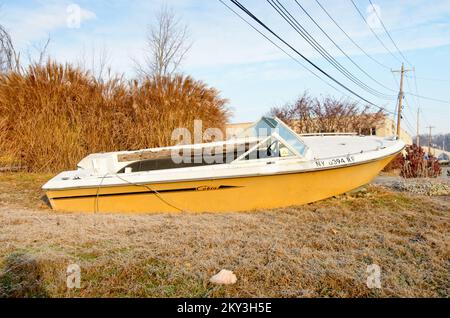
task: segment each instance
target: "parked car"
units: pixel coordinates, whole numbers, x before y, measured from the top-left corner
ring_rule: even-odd
[[[437,158],[440,165],[448,165],[450,162],[450,158],[447,154],[443,153],[439,155],[438,158]]]

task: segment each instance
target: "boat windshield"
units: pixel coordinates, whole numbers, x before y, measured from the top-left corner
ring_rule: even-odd
[[[246,153],[242,157],[240,160],[247,160],[262,159],[275,158],[292,157],[296,155],[282,142],[273,136],[268,138],[260,143],[255,147]]]
[[[250,127],[240,134],[242,138],[243,137],[255,137],[262,138],[271,136],[277,134],[284,142],[288,144],[301,156],[305,156],[307,150],[307,146],[303,142],[299,136],[283,122],[280,119],[271,117],[262,117],[261,119]]]

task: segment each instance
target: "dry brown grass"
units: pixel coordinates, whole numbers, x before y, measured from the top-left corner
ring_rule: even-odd
[[[182,76],[149,79],[141,83],[124,81],[121,77],[112,78],[107,81],[97,80],[89,73],[72,66],[48,62],[45,66],[35,65],[31,66],[24,72],[15,72],[0,76],[0,165],[8,164],[24,166],[28,171],[39,172],[53,172],[75,167],[76,163],[89,153],[104,151],[135,149],[172,145],[171,135],[173,128],[186,127],[192,131],[194,119],[202,120],[204,129],[211,127],[223,128],[229,117],[226,101],[220,97],[218,91],[188,77]]]
[[[149,297],[255,297],[262,296],[285,297],[448,297],[450,293],[449,273],[450,217],[450,201],[446,198],[429,198],[391,192],[382,187],[371,186],[366,190],[304,206],[251,213],[195,214],[168,214],[141,216],[62,214],[44,208],[39,201],[39,186],[46,176],[19,174],[2,174],[0,178],[0,188],[3,194],[0,198],[0,296],[87,297],[119,297],[126,296]],[[234,286],[220,287],[211,285],[207,280],[222,268],[233,270],[239,279]],[[67,265],[78,262],[82,271],[82,289],[68,291],[65,286]],[[366,287],[366,266],[374,262],[382,267],[382,290],[371,290]]]

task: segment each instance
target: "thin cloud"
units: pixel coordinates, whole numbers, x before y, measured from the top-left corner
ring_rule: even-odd
[[[3,6],[4,15],[3,22],[10,31],[14,41],[19,48],[23,47],[47,37],[52,32],[59,29],[67,28],[69,32],[68,22],[73,11],[67,9],[74,5],[70,2],[52,1],[43,3],[39,2],[37,3],[33,2],[28,5],[22,6]],[[82,27],[84,22],[95,19],[97,15],[93,12],[79,6],[79,17],[80,27]]]

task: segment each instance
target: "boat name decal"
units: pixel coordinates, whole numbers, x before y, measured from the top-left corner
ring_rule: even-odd
[[[343,165],[353,163],[355,162],[355,160],[354,156],[345,156],[347,157],[342,157],[334,158],[330,160],[327,161],[323,160],[315,160],[315,165],[320,168],[330,166]]]
[[[217,190],[222,186],[199,186],[201,187],[197,187],[197,191],[208,191]]]

